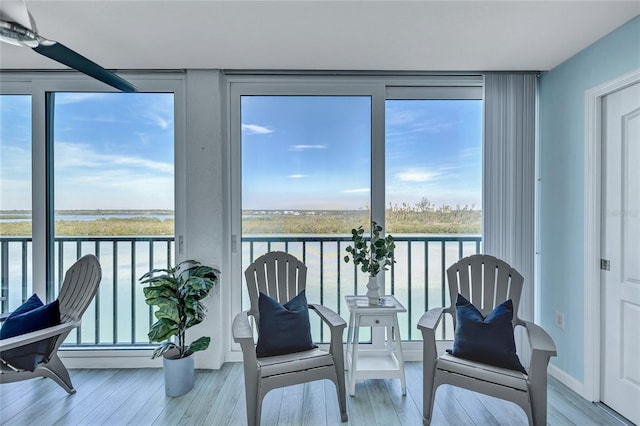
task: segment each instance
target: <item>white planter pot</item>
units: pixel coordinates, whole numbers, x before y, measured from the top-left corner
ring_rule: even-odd
[[[174,359],[163,357],[164,380],[165,386],[165,395],[171,397],[175,397],[183,395],[190,391],[194,385],[194,362],[193,353],[187,357],[183,358]]]
[[[366,295],[369,301],[369,305],[377,305],[381,302],[379,300],[380,296],[378,280],[377,276],[370,276],[367,286],[367,291]]]

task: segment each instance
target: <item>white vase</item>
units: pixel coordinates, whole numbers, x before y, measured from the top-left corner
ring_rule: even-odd
[[[165,386],[165,395],[171,397],[175,397],[183,395],[190,391],[194,385],[194,361],[193,354],[183,358],[176,358],[174,359],[163,357],[164,380]]]
[[[369,305],[379,305],[380,301],[380,296],[378,280],[377,276],[369,276],[369,280],[367,286],[366,284],[367,290],[366,296],[368,297]]]

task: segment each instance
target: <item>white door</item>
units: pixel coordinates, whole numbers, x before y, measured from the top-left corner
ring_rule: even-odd
[[[601,272],[603,319],[601,400],[606,404],[636,424],[640,424],[640,82],[606,96],[602,104],[603,136],[602,159],[602,258],[609,261],[610,270]]]

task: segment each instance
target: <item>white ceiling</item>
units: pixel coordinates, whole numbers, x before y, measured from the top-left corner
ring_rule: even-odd
[[[435,71],[549,70],[639,14],[640,1],[560,1],[544,0],[460,1],[388,0],[384,1],[272,0],[251,1],[241,0],[228,1],[212,0],[189,1],[113,0],[34,0],[26,2],[42,36],[59,42],[109,69],[184,69],[188,68],[326,70],[412,70]],[[3,44],[0,48],[0,69],[61,69],[65,67],[26,48]]]

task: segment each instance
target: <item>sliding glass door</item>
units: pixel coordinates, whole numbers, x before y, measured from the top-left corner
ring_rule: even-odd
[[[445,268],[460,258],[479,252],[482,217],[482,101],[478,99],[386,99],[385,166],[385,217],[386,231],[396,238],[395,264],[389,278],[388,289],[407,305],[407,312],[399,315],[403,339],[411,340],[421,338],[414,325],[425,311],[448,303]],[[451,324],[447,318],[447,329],[442,331],[441,337],[452,338]]]
[[[482,79],[460,80],[432,80],[435,86],[417,80],[350,78],[323,79],[265,78],[261,83],[230,79],[230,99],[232,270],[238,287],[233,289],[232,314],[248,308],[243,271],[258,256],[272,250],[288,251],[308,265],[309,300],[329,306],[346,319],[350,315],[344,302],[344,295],[365,294],[367,277],[350,263],[344,263],[345,247],[351,244],[350,230],[362,225],[369,234],[370,221],[374,220],[396,239],[395,264],[379,278],[383,293],[395,295],[408,310],[399,316],[402,340],[421,340],[414,327],[418,317],[430,307],[444,305],[445,266],[463,255],[479,252],[481,248],[482,108]],[[326,333],[315,325],[313,339],[326,343]]]
[[[1,313],[11,312],[25,301],[33,293],[32,262],[32,139],[31,124],[32,108],[30,95],[14,94],[1,94],[0,99],[0,236],[2,240],[0,251],[0,276],[1,280],[0,297]]]
[[[54,274],[54,287],[49,290],[55,295],[63,281],[65,271],[82,255],[92,253],[99,257],[102,267],[102,279],[98,294],[83,318],[83,325],[78,333],[73,333],[67,343],[110,345],[123,344],[143,344],[148,342],[147,334],[151,318],[138,278],[153,267],[164,268],[173,263],[174,249],[174,93],[96,93],[58,92],[52,95],[53,139],[52,143],[53,163]]]
[[[341,310],[342,299],[340,291],[354,293],[357,286],[352,270],[340,260],[345,246],[344,238],[354,226],[368,226],[370,214],[371,100],[370,96],[241,96],[242,198],[241,244],[242,248],[241,269],[245,269],[257,257],[271,250],[288,251],[303,261],[308,268],[307,296],[309,300],[324,304],[335,310]],[[312,318],[314,338],[322,341],[323,333],[316,318]],[[242,308],[247,309],[249,303],[244,285],[242,291]]]

